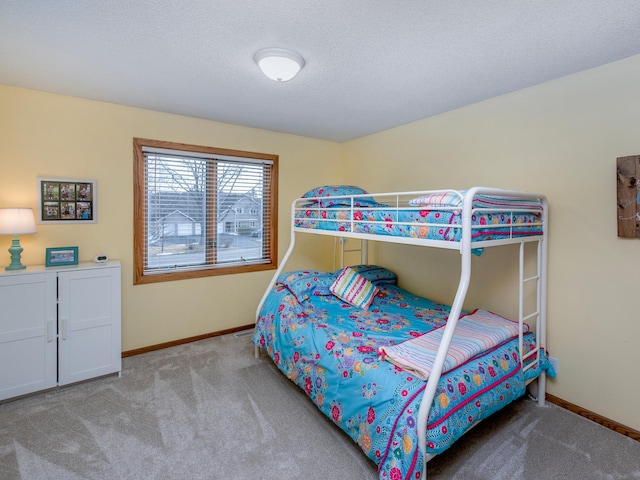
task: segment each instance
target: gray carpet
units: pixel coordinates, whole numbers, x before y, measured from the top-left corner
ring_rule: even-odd
[[[317,411],[300,390],[280,374],[266,357],[254,359],[250,337],[231,334],[124,359],[122,378],[112,376],[0,404],[0,479],[47,479],[246,479],[277,480],[377,479],[376,468],[348,437]],[[524,398],[480,425],[444,454],[429,462],[429,479],[529,479],[560,478],[572,480],[640,478],[640,443],[620,435],[551,404],[543,408]]]

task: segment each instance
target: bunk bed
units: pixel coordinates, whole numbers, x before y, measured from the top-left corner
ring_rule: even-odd
[[[327,186],[314,189],[292,202],[291,242],[258,307],[254,340],[257,356],[262,348],[286,376],[307,393],[322,412],[347,433],[378,466],[379,479],[426,478],[428,460],[441,453],[477,423],[526,393],[527,385],[536,379],[538,404],[545,404],[545,375],[554,375],[545,350],[546,300],[547,201],[543,195],[477,186],[465,191],[447,190],[372,194],[356,186]],[[368,264],[368,240],[459,250],[461,259],[459,287],[450,306],[416,296],[398,286],[396,274],[384,267]],[[519,318],[513,322],[489,311],[463,309],[471,274],[471,255],[482,255],[485,248],[519,244]],[[294,249],[298,235],[309,233],[362,241],[361,263],[332,271],[300,270],[285,272],[285,266]],[[527,259],[534,255],[533,274]]]

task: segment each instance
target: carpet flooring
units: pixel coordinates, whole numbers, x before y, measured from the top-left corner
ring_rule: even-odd
[[[281,375],[267,357],[254,358],[250,335],[231,334],[123,359],[122,377],[110,376],[29,396],[0,404],[0,480],[171,479],[282,480],[377,479],[376,467],[345,434],[324,417],[298,388]],[[551,404],[541,408],[529,399],[521,399],[482,423],[442,455],[429,462],[428,479],[498,480],[503,479],[640,479],[640,443]]]

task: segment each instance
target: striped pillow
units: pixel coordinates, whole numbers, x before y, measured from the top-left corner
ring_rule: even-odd
[[[359,307],[365,310],[370,306],[379,290],[374,284],[358,273],[353,269],[349,267],[345,267],[340,273],[337,278],[330,287],[330,291],[337,297],[355,307]]]
[[[451,191],[433,192],[413,199],[409,201],[409,205],[419,207],[423,206],[432,207],[451,207],[462,206],[462,201],[465,190],[458,192]]]

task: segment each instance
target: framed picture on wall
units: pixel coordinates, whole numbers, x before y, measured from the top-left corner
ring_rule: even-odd
[[[97,223],[97,192],[95,180],[38,178],[38,223],[75,223]]]

